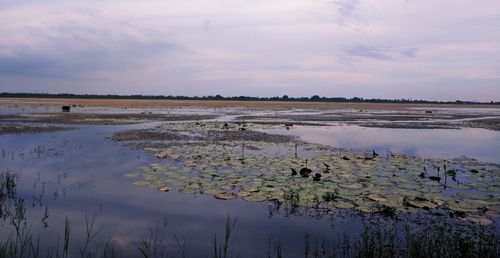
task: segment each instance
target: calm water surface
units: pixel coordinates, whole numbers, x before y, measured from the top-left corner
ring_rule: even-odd
[[[500,163],[500,132],[490,130],[475,128],[449,129],[403,129],[381,128],[369,128],[357,126],[345,126],[316,127],[318,126],[295,126],[292,130],[276,129],[266,130],[266,132],[300,136],[305,141],[328,145],[334,147],[358,150],[375,150],[382,153],[389,151],[428,158],[443,158],[447,159],[465,156],[487,162]]]
[[[286,216],[270,213],[268,204],[248,202],[238,199],[230,201],[219,201],[210,196],[184,194],[173,192],[165,193],[139,186],[130,185],[133,180],[122,175],[137,171],[137,167],[159,162],[145,153],[128,149],[116,144],[109,143],[106,139],[115,131],[142,126],[87,126],[72,131],[19,136],[8,135],[0,136],[0,170],[18,174],[18,193],[26,200],[28,221],[32,226],[32,230],[42,236],[41,242],[53,243],[64,231],[64,221],[67,216],[71,226],[72,240],[75,244],[83,243],[85,215],[91,217],[96,214],[96,227],[103,227],[95,241],[105,243],[109,236],[120,257],[135,257],[139,254],[137,249],[141,235],[146,235],[148,228],[158,228],[166,236],[165,240],[170,252],[175,252],[179,249],[174,236],[187,243],[188,253],[195,256],[204,256],[211,253],[212,241],[215,233],[222,238],[227,214],[237,218],[237,224],[233,249],[234,253],[247,255],[251,257],[264,255],[270,237],[281,240],[285,254],[301,254],[306,232],[313,237],[333,239],[339,232],[350,231],[356,232],[362,228],[358,218],[336,217],[334,223],[329,219],[317,219],[305,216]],[[7,230],[2,229],[0,237],[6,237]],[[43,221],[46,209],[49,217]],[[9,225],[4,220],[4,226]]]

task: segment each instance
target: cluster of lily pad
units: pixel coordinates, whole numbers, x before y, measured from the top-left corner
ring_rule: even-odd
[[[176,190],[185,193],[195,193],[211,195],[218,199],[227,200],[237,198],[254,202],[273,201],[303,206],[323,205],[332,208],[353,208],[363,212],[378,212],[388,208],[401,211],[413,211],[419,209],[434,209],[439,207],[451,209],[458,217],[486,224],[491,223],[490,217],[500,215],[500,165],[485,163],[466,158],[447,160],[426,159],[391,153],[380,155],[373,152],[357,153],[315,144],[294,141],[284,142],[249,141],[229,140],[231,141],[210,141],[172,145],[164,148],[147,148],[158,157],[158,162],[149,166],[140,167],[141,172],[126,175],[138,179],[132,184],[150,187],[162,191]],[[202,133],[206,130],[240,130],[241,126],[226,128],[215,123],[207,123],[201,130],[198,122],[166,125],[162,129],[187,133]]]

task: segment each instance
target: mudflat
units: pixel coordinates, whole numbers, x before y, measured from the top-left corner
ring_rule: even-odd
[[[48,106],[77,105],[92,107],[138,108],[159,107],[210,107],[214,108],[223,107],[237,107],[260,108],[303,108],[326,109],[382,109],[399,110],[413,108],[498,108],[500,105],[490,104],[420,104],[380,103],[334,102],[305,102],[283,101],[255,101],[205,100],[151,100],[147,99],[143,100],[127,99],[82,99],[36,98],[0,98],[0,106],[20,106],[25,107]]]
[[[14,112],[10,114],[0,114],[0,122],[31,122],[65,124],[99,124],[103,125],[122,124],[131,124],[147,122],[178,121],[214,119],[222,119],[226,116],[232,117],[233,120],[242,122],[249,121],[262,124],[277,124],[292,123],[298,125],[314,125],[318,126],[335,123],[346,123],[366,127],[389,128],[434,129],[456,129],[464,127],[482,128],[494,130],[500,130],[499,116],[499,105],[491,104],[443,104],[355,103],[264,101],[165,100],[82,99],[0,98],[0,107]],[[61,112],[61,106],[70,106],[71,113]]]

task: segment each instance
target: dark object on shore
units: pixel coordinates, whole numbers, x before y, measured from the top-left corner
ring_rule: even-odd
[[[441,180],[440,173],[440,167],[438,167],[437,170],[437,176],[429,176],[428,178],[431,180],[435,181],[439,181]],[[446,165],[444,165],[445,170],[443,171],[446,171]],[[425,166],[424,169],[425,171]]]
[[[423,172],[418,176],[423,179],[424,177],[425,179],[425,172]]]
[[[305,178],[309,177],[309,176],[312,172],[312,170],[306,167],[302,168],[299,172],[301,176]]]
[[[343,156],[342,159],[345,160],[349,160],[351,159],[345,156]]]
[[[434,112],[430,110],[426,110],[425,113],[427,114],[431,114]]]
[[[375,157],[379,156],[378,152],[377,154],[373,149],[372,151],[373,157]]]
[[[318,173],[315,173],[314,178],[313,176],[313,181],[320,181],[321,179],[321,177],[322,175]]]
[[[456,176],[456,171],[454,170],[448,170],[447,172],[446,170],[446,175],[451,176]]]
[[[285,127],[293,127],[293,123],[285,123]]]
[[[478,173],[479,171],[475,169],[471,169],[470,172],[473,173]]]
[[[227,129],[225,130],[229,129],[229,127],[228,123],[224,123],[223,128],[223,129]]]
[[[243,128],[239,128],[240,131],[246,131],[248,129],[241,127]]]
[[[440,181],[441,179],[441,177],[435,176],[429,176],[428,178],[431,180],[436,181]]]
[[[62,111],[63,112],[70,112],[71,106],[63,106],[61,107]]]
[[[293,176],[297,175],[297,171],[293,168],[291,168],[292,173],[291,176]]]

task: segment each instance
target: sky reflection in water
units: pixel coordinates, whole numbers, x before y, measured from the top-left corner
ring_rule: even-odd
[[[292,130],[276,129],[266,130],[266,132],[273,133],[280,133],[299,136],[304,140],[310,142],[348,149],[369,150],[374,149],[379,152],[384,153],[388,150],[409,155],[418,156],[428,158],[456,158],[461,156],[465,156],[487,162],[500,163],[500,132],[490,130],[474,128],[452,129],[404,129],[370,128],[355,126],[346,126],[317,127],[313,126],[295,126]]]
[[[138,126],[84,127],[73,131],[17,136],[0,136],[0,149],[5,149],[6,157],[0,157],[2,171],[19,173],[18,193],[25,198],[28,205],[28,222],[33,223],[32,230],[43,236],[41,241],[52,242],[64,232],[64,221],[67,216],[72,228],[72,240],[74,244],[83,243],[85,215],[91,216],[97,214],[96,225],[103,228],[96,240],[104,242],[111,236],[111,243],[116,247],[120,257],[139,255],[137,248],[141,235],[146,233],[149,227],[159,226],[167,235],[166,242],[170,252],[176,252],[178,248],[174,235],[181,240],[185,239],[190,254],[210,254],[214,233],[222,237],[227,213],[237,218],[236,240],[233,247],[234,253],[262,255],[267,248],[268,237],[280,238],[285,252],[302,254],[304,234],[309,233],[318,238],[332,238],[331,222],[326,219],[316,219],[308,217],[297,217],[287,218],[281,215],[271,216],[267,204],[246,202],[242,200],[221,201],[209,196],[183,194],[174,192],[165,193],[130,184],[133,179],[125,178],[123,174],[137,171],[137,167],[158,161],[141,152],[128,149],[116,144],[111,144],[104,139],[114,131]],[[335,232],[351,231],[362,226],[351,218],[337,218]],[[43,205],[36,204],[32,208],[33,196],[40,197],[43,182],[44,184]],[[47,228],[40,222],[46,206],[48,210]],[[40,146],[42,154],[35,152]]]

